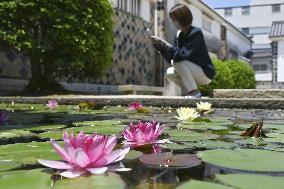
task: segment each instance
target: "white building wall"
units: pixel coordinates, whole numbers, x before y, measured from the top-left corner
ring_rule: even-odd
[[[272,81],[272,69],[269,67],[267,71],[263,72],[256,72],[255,75],[256,81]],[[263,65],[267,64],[267,62],[271,61],[268,59],[256,59],[258,60],[254,62],[254,65]]]
[[[150,0],[140,0],[141,4],[140,9],[140,16],[145,20],[149,22],[150,22]]]
[[[272,79],[272,73],[271,72],[269,73],[256,73],[255,75],[256,81],[271,81]]]
[[[277,81],[280,82],[284,82],[284,40],[280,41],[278,43],[278,53],[277,68]]]
[[[249,51],[251,47],[250,48],[250,43],[246,42],[248,41],[244,39],[239,37],[239,35],[235,32],[231,30],[227,30],[227,37],[228,43],[232,44],[237,46],[239,54],[243,54]]]
[[[252,5],[256,5],[269,4],[274,4],[283,3],[284,1],[282,0],[268,0],[270,1],[266,0],[251,0],[250,4]]]
[[[272,9],[271,5],[263,6],[254,6],[250,7],[250,14],[248,15],[242,15],[242,9],[241,7],[233,8],[232,11],[232,16],[225,16],[225,9],[216,9],[217,12],[226,19],[237,27],[240,28],[249,28],[262,27],[266,27],[270,28],[273,21],[283,20],[284,16],[284,4],[282,4],[281,7],[281,12],[279,13],[272,13]],[[254,35],[253,40],[256,44],[270,43],[270,41],[268,38],[269,28],[268,30],[265,38],[263,35]],[[265,4],[273,4],[273,2],[264,0],[264,1],[260,0],[256,0],[250,4],[255,4],[259,5],[264,3]],[[280,3],[284,3],[284,0],[275,0],[274,2],[279,4]]]

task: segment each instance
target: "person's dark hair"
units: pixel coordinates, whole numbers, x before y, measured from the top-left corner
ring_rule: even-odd
[[[192,13],[188,7],[186,5],[182,4],[176,4],[176,5],[172,7],[169,13],[170,18],[173,20],[177,20],[181,25],[182,26],[187,26],[192,24],[192,22],[193,18]]]

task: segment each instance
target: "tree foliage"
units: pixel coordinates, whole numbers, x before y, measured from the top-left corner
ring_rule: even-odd
[[[0,0],[0,42],[2,48],[14,48],[30,58],[32,67],[32,77],[35,81],[43,78],[68,77],[73,78],[90,77],[95,78],[102,74],[110,65],[112,61],[113,35],[112,28],[112,7],[108,0],[8,0]]]

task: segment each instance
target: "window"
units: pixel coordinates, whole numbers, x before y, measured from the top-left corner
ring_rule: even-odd
[[[248,28],[242,28],[241,30],[244,34],[249,35],[250,33],[250,29]]]
[[[251,28],[250,29],[250,34],[256,35],[259,34],[269,34],[270,27],[253,27]]]
[[[232,16],[232,8],[226,8],[225,11],[225,16]]]
[[[258,65],[254,65],[253,68],[255,71],[255,72],[259,73],[263,73],[268,72],[268,65],[266,64],[262,64]]]
[[[272,5],[272,13],[279,13],[281,10],[280,4],[276,4]]]
[[[212,31],[211,28],[212,23],[212,19],[204,15],[202,19],[202,28],[206,31],[211,32]]]
[[[118,8],[124,11],[128,11],[127,10],[128,5],[127,7],[127,1],[129,0],[117,0],[117,8]]]
[[[242,7],[242,15],[249,15],[250,13],[250,7]]]
[[[117,0],[117,8],[121,10],[129,12],[136,15],[140,15],[140,8],[141,4],[140,1],[142,0]]]

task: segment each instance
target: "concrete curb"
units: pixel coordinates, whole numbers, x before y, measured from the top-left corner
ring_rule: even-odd
[[[32,97],[0,97],[0,103],[10,103],[13,101],[16,103],[47,103],[48,100],[52,99],[56,99],[61,104],[77,104],[81,102],[88,101],[96,101],[97,104],[104,105],[125,105],[125,106],[134,101],[139,101],[143,104],[149,106],[164,106],[179,107],[196,106],[196,102],[204,101],[212,103],[214,108],[229,108],[252,109],[284,109],[284,99],[282,98],[277,99],[259,98],[211,98],[193,99],[189,99],[184,97],[168,96],[128,95],[106,96],[75,95],[63,95],[61,96],[54,96]]]

